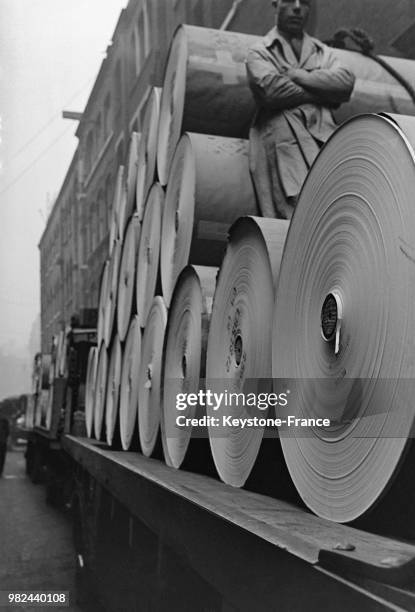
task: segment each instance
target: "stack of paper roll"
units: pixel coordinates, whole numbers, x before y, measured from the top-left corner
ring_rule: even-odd
[[[197,265],[219,265],[226,245],[227,232],[231,224],[241,215],[257,214],[256,200],[249,172],[248,155],[248,142],[245,140],[186,133],[181,139],[175,153],[167,189],[162,230],[161,255],[161,275],[163,295],[167,305],[169,305],[175,282],[181,270],[189,263]]]
[[[98,356],[98,351],[97,347],[91,347],[89,353],[88,357],[86,381],[85,396],[85,423],[88,437],[92,437],[93,425],[95,395],[96,379]]]
[[[136,263],[138,247],[140,239],[141,228],[137,212],[129,220],[122,248],[122,254],[118,278],[117,307],[117,329],[120,340],[124,342],[127,333],[133,308],[133,300],[135,296]]]
[[[117,422],[118,422],[121,375],[122,361],[122,349],[118,334],[116,334],[113,339],[110,351],[110,359],[108,369],[107,381],[105,414],[106,436],[108,445],[112,445],[116,431]]]
[[[109,348],[113,331],[116,307],[117,303],[117,296],[120,264],[122,249],[122,244],[121,240],[117,239],[114,244],[110,259],[108,274],[107,295],[105,311],[104,336],[105,345]]]
[[[141,351],[141,333],[137,315],[132,317],[127,336],[123,354],[121,378],[120,401],[119,414],[121,443],[124,450],[128,450],[131,444],[137,420],[138,400],[138,389]]]
[[[120,227],[120,212],[125,204],[126,192],[125,185],[124,166],[120,166],[118,170],[115,185],[111,217],[109,243],[109,254],[111,255],[115,242],[118,238],[122,238],[123,234]]]
[[[107,441],[112,444],[119,423],[122,447],[130,448],[139,411],[139,439],[145,455],[153,453],[160,416],[153,406],[157,403],[160,349],[168,309],[167,327],[164,340],[161,425],[163,446],[167,463],[179,468],[187,453],[192,429],[172,429],[176,392],[196,392],[204,384],[206,343],[216,269],[202,274],[203,267],[220,266],[230,236],[217,287],[211,325],[207,361],[208,388],[226,385],[232,391],[248,388],[252,379],[271,377],[271,321],[282,250],[288,226],[286,222],[252,218],[258,211],[249,171],[247,138],[255,107],[247,81],[245,59],[257,37],[181,25],[174,36],[166,70],[163,92],[153,89],[146,106],[142,137],[132,133],[127,164],[119,168],[115,189],[108,262],[104,267],[100,295],[98,341],[104,340],[109,361],[105,383],[105,418]],[[389,248],[384,238],[389,217],[370,201],[362,175],[378,187],[377,167],[381,167],[391,186],[389,196],[392,203],[407,183],[397,186],[384,161],[371,163],[369,153],[346,158],[349,134],[367,125],[350,123],[332,138],[313,171],[296,213],[286,257],[287,262],[276,304],[274,355],[276,377],[300,376],[308,347],[300,360],[300,336],[314,329],[310,322],[294,330],[296,309],[312,308],[314,291],[318,294],[318,356],[306,379],[336,369],[343,342],[351,356],[353,342],[346,342],[342,324],[356,307],[342,296],[344,276],[352,289],[369,269],[373,281],[396,264],[384,261],[383,267],[375,266],[375,249]],[[373,482],[363,493],[351,475],[337,478],[337,459],[333,458],[338,440],[327,443],[317,435],[307,439],[283,438],[284,453],[297,488],[310,507],[323,516],[345,521],[361,515],[385,490],[395,469],[383,469],[383,478],[369,470]],[[352,69],[357,78],[351,102],[334,111],[339,122],[365,110],[378,109],[415,112],[409,105],[409,95],[393,77],[371,59],[355,53],[333,50],[344,65]],[[263,435],[262,429],[227,429],[222,436],[210,429],[210,446],[222,480],[241,487],[252,469]],[[331,228],[341,243],[355,217],[368,234],[377,232],[377,241],[366,240],[365,265],[360,262],[360,275],[345,274],[354,267],[364,235],[355,230],[353,248],[344,243],[351,260],[338,265],[334,246],[330,260]],[[388,293],[387,303],[373,290],[377,297],[374,313],[379,319],[376,330],[380,343],[393,319],[394,293]],[[370,133],[392,129],[398,151],[405,139],[389,118],[355,119],[374,123]],[[388,57],[388,61],[413,84],[415,79],[414,63]],[[341,481],[349,477],[359,501],[346,508]],[[98,358],[96,349],[90,375],[94,372],[94,387],[89,387],[89,436],[92,431],[95,381]],[[324,205],[324,184],[330,201],[343,202],[346,193],[363,203],[352,214],[347,196],[345,206]],[[333,162],[336,158],[353,167],[354,188]],[[383,371],[384,363],[367,357],[367,378]],[[406,446],[397,442],[395,456],[386,450],[388,464],[397,466]],[[409,233],[400,233],[399,252],[411,256]],[[388,273],[392,286],[406,296],[397,273]],[[319,211],[315,223],[325,240],[314,241],[314,211]],[[332,493],[326,482],[333,464],[336,475]],[[295,297],[304,285],[311,288],[303,302]],[[318,456],[320,444],[329,450],[322,464]],[[363,443],[354,456],[364,466]],[[315,501],[327,485],[327,501]],[[311,447],[307,469],[300,462]],[[365,353],[381,354],[381,343]],[[98,411],[95,425],[101,432],[102,416]],[[312,391],[318,399],[323,393],[318,385]],[[360,151],[366,151],[366,136],[361,138]],[[349,456],[340,454],[348,471]],[[397,331],[397,348],[405,343]],[[349,473],[360,472],[352,461]],[[364,371],[366,360],[355,358]],[[368,347],[370,324],[365,320]],[[318,408],[325,414],[327,400]],[[145,333],[141,353],[141,329]],[[405,419],[401,419],[405,439]],[[314,465],[317,475],[310,477]]]
[[[94,413],[93,420],[95,437],[98,441],[101,439],[106,400],[107,383],[108,361],[108,353],[104,342],[102,342],[99,350],[96,374],[94,397]]]
[[[181,135],[185,131],[241,138],[247,138],[250,124],[255,108],[254,101],[246,82],[246,73],[245,62],[249,47],[257,41],[257,37],[239,33],[182,25],[176,31],[171,44],[164,80],[161,102],[157,157],[159,180],[163,186],[167,183],[175,149]]]
[[[415,184],[415,119],[401,116],[362,115],[342,126],[330,140],[317,159],[304,185],[290,229],[281,267],[274,318],[273,347],[273,378],[289,379],[291,386],[289,414],[304,418],[325,418],[330,420],[330,427],[293,428],[280,438],[291,477],[305,503],[319,516],[340,522],[348,522],[365,516],[373,509],[381,507],[406,470],[413,475],[413,470],[406,460],[414,421],[413,382],[415,370],[413,331],[415,327],[415,250],[414,246],[415,224],[414,190]],[[394,495],[392,510],[399,504],[401,512],[413,513],[413,485],[398,500]],[[391,513],[388,526],[392,527]]]
[[[160,184],[155,183],[150,190],[144,215],[141,233],[137,263],[136,296],[137,311],[141,328],[145,327],[148,315],[151,307],[152,301],[157,289],[159,274],[159,267],[161,236],[162,213],[164,208],[164,192]]]
[[[138,410],[139,437],[142,452],[146,456],[151,456],[155,448],[160,424],[161,377],[164,335],[167,322],[167,310],[162,297],[156,296],[153,301],[147,321],[143,337],[139,377]]]
[[[138,159],[138,155],[141,138],[141,133],[135,132],[131,132],[130,141],[127,164],[126,166],[127,170],[126,183],[126,196],[125,218],[127,221],[134,211],[136,200],[136,192],[137,176],[139,164]]]
[[[176,468],[180,467],[187,453],[192,433],[192,427],[177,427],[176,418],[180,415],[191,419],[196,413],[196,408],[191,406],[179,412],[176,407],[177,393],[198,393],[205,376],[206,344],[217,272],[217,267],[187,266],[180,274],[173,294],[169,314],[164,347],[162,419],[162,441],[166,463]]]
[[[285,221],[249,217],[238,220],[231,228],[229,243],[220,271],[215,294],[208,343],[206,374],[207,388],[216,393],[254,393],[270,391],[271,383],[271,354],[272,340],[271,333],[275,290],[280,269],[280,264],[289,223]],[[234,428],[229,426],[220,427],[210,426],[209,433],[211,448],[216,467],[222,480],[233,486],[242,486],[248,477],[257,457],[263,436],[263,427]],[[221,420],[224,415],[241,418],[261,417],[265,415],[258,409],[234,404],[228,407],[222,405],[217,411],[208,406],[207,415]]]
[[[138,169],[136,185],[136,208],[140,221],[143,219],[144,211],[148,193],[156,177],[157,134],[158,130],[161,88],[153,88],[150,94],[145,107],[142,130],[142,134],[138,154]]]

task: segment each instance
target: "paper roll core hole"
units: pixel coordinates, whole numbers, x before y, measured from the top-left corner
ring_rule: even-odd
[[[334,341],[338,327],[339,305],[337,296],[331,292],[327,296],[323,304],[321,312],[321,330],[323,338],[326,342],[330,342]]]
[[[182,358],[182,372],[183,378],[186,378],[187,374],[187,360],[186,355],[183,355]]]
[[[234,342],[234,357],[236,365],[238,368],[240,364],[242,359],[243,343],[241,335],[237,335]]]

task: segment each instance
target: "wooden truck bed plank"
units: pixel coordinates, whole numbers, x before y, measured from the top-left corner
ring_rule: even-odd
[[[304,561],[344,574],[362,576],[388,584],[415,584],[415,545],[372,534],[347,526],[337,524],[317,517],[289,503],[262,495],[230,487],[212,478],[170,468],[157,460],[148,459],[138,453],[110,451],[105,445],[93,441],[66,436],[64,440],[64,448],[100,482],[111,491],[128,507],[135,506],[137,513],[141,502],[139,480],[143,478],[161,488],[270,543]],[[136,478],[137,487],[131,479],[132,474]]]

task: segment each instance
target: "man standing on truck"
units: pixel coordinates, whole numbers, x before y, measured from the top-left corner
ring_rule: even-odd
[[[350,99],[355,79],[352,73],[341,65],[331,49],[318,40],[307,35],[304,30],[313,0],[272,0],[275,10],[275,27],[258,43],[250,49],[247,61],[248,79],[257,104],[257,112],[250,138],[250,165],[260,208],[264,216],[290,219],[292,215],[304,180],[321,147],[336,128],[331,109]]]
[[[0,417],[0,478],[2,475],[6,456],[7,448],[7,444],[9,433],[9,423],[7,417]]]

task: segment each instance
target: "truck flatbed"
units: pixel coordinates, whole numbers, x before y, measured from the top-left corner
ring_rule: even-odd
[[[105,444],[86,439],[64,436],[63,447],[76,463],[146,526],[181,553],[198,573],[239,610],[272,610],[278,597],[278,609],[300,610],[313,609],[366,610],[415,610],[415,544],[396,540],[318,518],[305,510],[287,502],[228,486],[213,478],[170,468],[157,460],[147,458],[136,452],[111,451]]]

